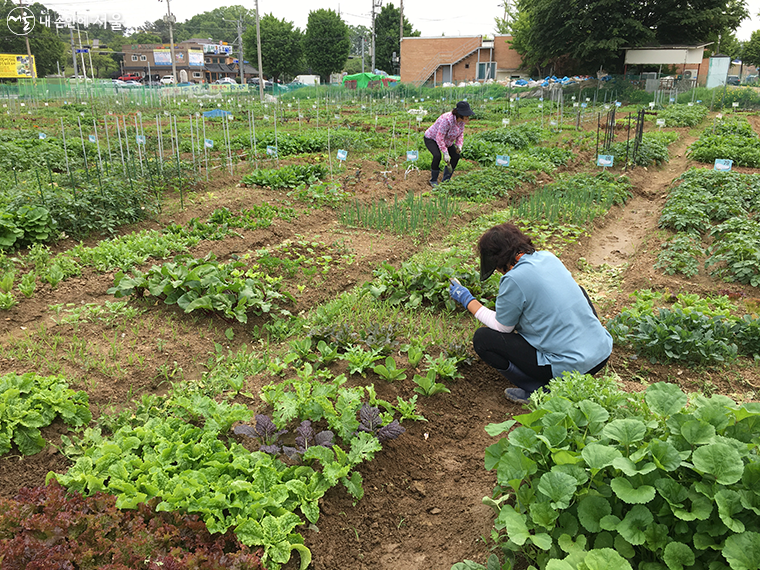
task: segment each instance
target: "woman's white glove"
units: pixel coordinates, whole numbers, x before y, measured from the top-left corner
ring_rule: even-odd
[[[449,151],[444,151],[443,155],[443,159],[445,163],[449,164],[451,159],[450,154],[447,152]]]

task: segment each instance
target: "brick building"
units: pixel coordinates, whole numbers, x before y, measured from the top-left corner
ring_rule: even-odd
[[[400,54],[401,82],[419,85],[428,84],[435,85],[493,79],[499,80],[522,77],[527,77],[527,72],[522,67],[522,60],[519,54],[511,48],[508,42],[512,37],[501,35],[491,39],[480,36],[438,37],[404,37],[401,42]]]
[[[135,44],[123,46],[124,57],[123,64],[123,73],[137,74],[143,77],[150,75],[154,76],[172,75],[171,44]],[[199,83],[204,80],[204,68],[203,45],[212,41],[207,39],[192,39],[174,45],[175,64],[178,83],[184,80]]]

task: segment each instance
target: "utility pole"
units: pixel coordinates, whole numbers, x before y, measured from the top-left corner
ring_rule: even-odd
[[[94,66],[93,68],[91,53],[92,55],[92,46],[90,42],[88,30],[85,30],[86,38],[88,46],[87,48],[88,50],[88,55],[90,66],[91,76],[94,82],[95,77],[94,74]]]
[[[79,83],[79,77],[78,70],[77,61],[74,43],[74,37],[73,28],[70,28],[70,38],[71,50],[73,62],[74,73],[77,84]]]
[[[399,54],[400,52],[400,43],[403,38],[404,34],[404,25],[403,4],[403,0],[400,0],[400,9],[399,7],[400,15],[400,23],[399,50]]]
[[[244,68],[243,44],[242,41],[242,16],[240,16],[237,21],[237,27],[239,50],[239,60],[240,82],[241,86],[245,85]]]
[[[83,47],[81,39],[81,33],[79,29],[78,17],[78,13],[75,11],[75,16],[76,24],[78,39],[80,54],[82,62],[83,75],[87,80],[86,68],[84,56]]]
[[[24,35],[29,64],[29,68],[32,74],[32,78],[36,78],[35,66],[33,65],[33,61],[30,46],[28,35]],[[23,0],[19,0],[19,6],[24,7]]]
[[[257,50],[258,60],[259,88],[260,100],[263,101],[264,83],[262,72],[262,62],[261,43],[260,28],[259,9],[259,5],[258,0],[255,1],[256,19]]]
[[[401,72],[400,67],[401,43],[403,39],[404,35],[404,21],[403,4],[403,0],[400,0],[400,34],[399,38],[398,59],[399,64],[398,69],[399,76]]]
[[[376,49],[376,37],[375,24],[376,8],[380,8],[382,5],[382,0],[372,0],[372,13],[371,17],[372,23],[371,22],[372,27],[371,32],[372,35],[371,40],[371,64],[372,68],[370,71],[371,73],[375,73],[376,61],[375,55]]]
[[[174,79],[175,86],[178,82],[178,78],[177,75],[175,53],[173,35],[173,17],[171,13],[170,4],[170,0],[166,0],[167,4],[167,15],[165,18],[168,24],[169,28],[170,50],[171,59],[172,67],[172,75]]]

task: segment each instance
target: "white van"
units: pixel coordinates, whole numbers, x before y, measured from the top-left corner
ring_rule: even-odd
[[[160,83],[164,85],[169,85],[174,83],[174,79],[173,75],[165,75],[160,79]]]

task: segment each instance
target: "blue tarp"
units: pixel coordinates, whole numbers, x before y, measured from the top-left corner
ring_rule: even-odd
[[[208,111],[203,113],[203,116],[207,118],[216,118],[226,116],[232,114],[228,112],[220,109],[216,109],[214,110]]]

